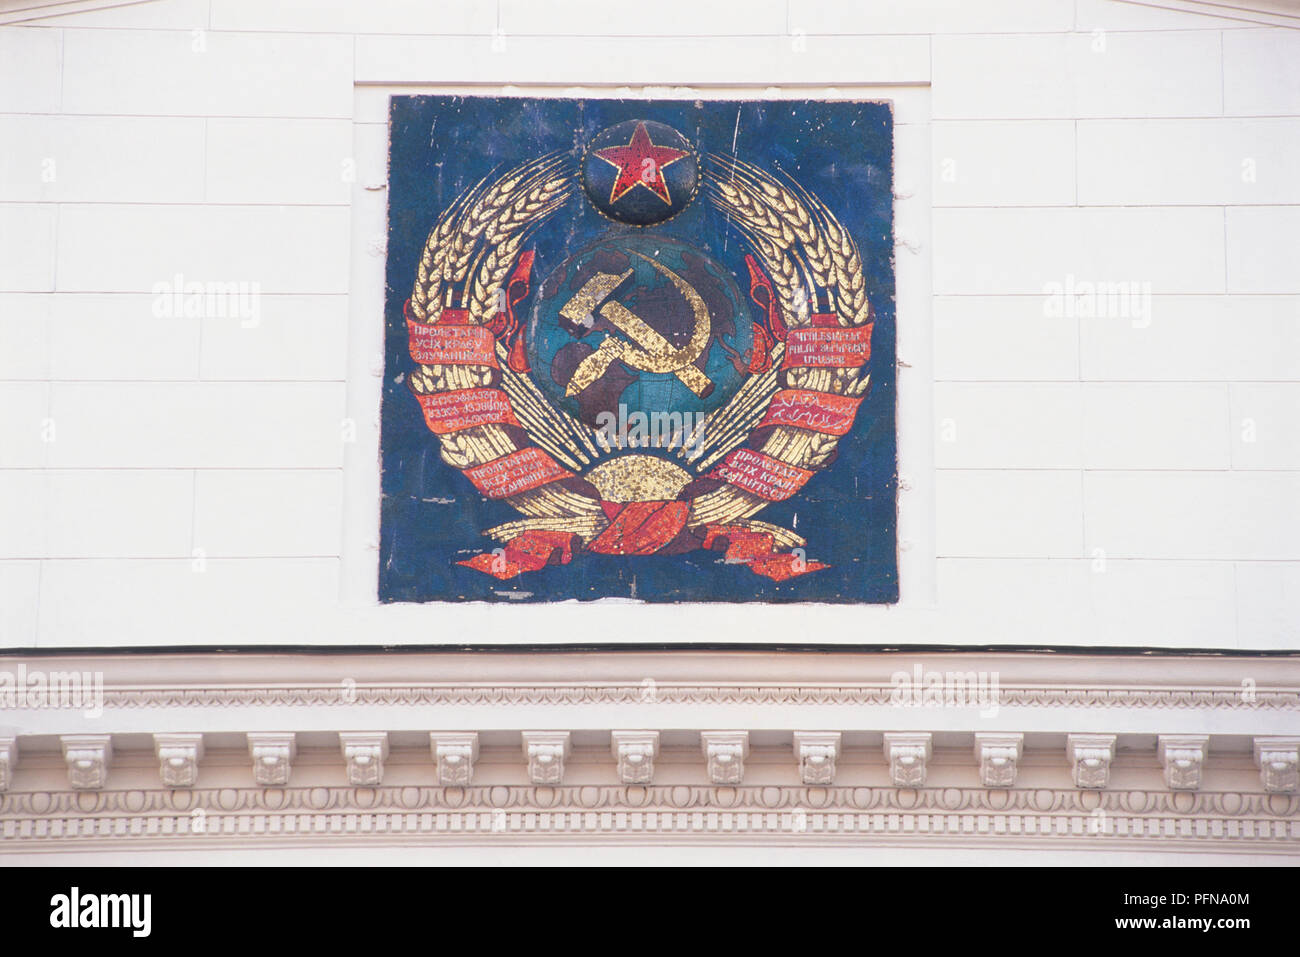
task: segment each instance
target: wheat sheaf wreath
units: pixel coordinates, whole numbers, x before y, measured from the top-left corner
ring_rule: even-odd
[[[571,155],[559,151],[485,178],[466,190],[441,214],[428,236],[405,311],[413,366],[406,381],[440,443],[442,460],[463,473],[487,498],[505,501],[524,517],[483,531],[502,547],[457,563],[503,579],[550,565],[567,564],[580,552],[611,555],[679,554],[701,548],[721,551],[725,559],[778,581],[827,567],[804,556],[805,539],[788,529],[752,517],[771,504],[794,496],[814,474],[830,465],[871,384],[867,371],[873,321],[860,254],[852,237],[825,205],[783,173],[780,177],[729,156],[707,155],[703,196],[728,219],[747,245],[751,297],[759,309],[748,376],[728,403],[706,416],[693,440],[674,447],[677,461],[627,451],[556,406],[529,377],[522,324],[515,311],[527,297],[534,252],[525,246],[536,228],[574,198],[579,178]]]

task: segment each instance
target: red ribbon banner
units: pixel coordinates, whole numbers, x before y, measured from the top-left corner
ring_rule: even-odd
[[[547,453],[535,447],[527,447],[485,464],[464,469],[465,476],[471,480],[481,493],[489,498],[504,498],[530,490],[560,479],[573,477],[574,473],[563,468]]]
[[[676,538],[685,526],[690,506],[685,502],[648,501],[622,504],[602,503],[607,513],[612,513],[609,524],[604,531],[587,546],[590,551],[604,554],[623,555],[647,555],[656,553]]]
[[[495,350],[496,339],[492,332],[485,327],[466,324],[466,310],[446,309],[437,324],[429,325],[408,319],[409,353],[415,362],[426,365],[474,365],[498,368]]]
[[[442,435],[481,425],[492,424],[520,425],[513,414],[509,399],[502,390],[494,388],[476,388],[433,394],[417,394],[428,428],[434,433]]]
[[[783,425],[798,427],[830,435],[843,436],[851,428],[860,399],[809,390],[785,389],[775,394],[759,427]]]
[[[815,472],[791,465],[759,452],[744,448],[740,448],[733,451],[710,473],[710,477],[717,478],[770,501],[782,501],[795,495]]]
[[[853,368],[863,365],[870,358],[872,326],[871,322],[855,327],[842,327],[834,314],[817,314],[812,317],[812,326],[789,329],[783,369],[798,367],[830,367]]]
[[[725,560],[729,563],[746,565],[754,572],[779,582],[828,567],[825,563],[807,560],[800,554],[776,552],[774,536],[770,533],[728,525],[709,524],[702,547],[712,550],[724,550]]]
[[[512,578],[524,572],[535,571],[552,564],[567,564],[571,561],[574,549],[581,541],[574,533],[542,530],[527,530],[493,553],[484,553],[456,563],[503,580]]]
[[[830,567],[823,562],[805,560],[801,548],[791,552],[779,551],[772,533],[737,525],[709,524],[703,531],[703,538],[694,537],[693,544],[683,543],[680,535],[685,525],[690,504],[683,502],[643,501],[619,504],[601,503],[611,518],[608,527],[585,547],[588,552],[610,555],[652,555],[671,545],[682,549],[701,548],[723,553],[727,564],[743,564],[755,573],[779,582]],[[577,534],[548,530],[526,530],[494,551],[456,563],[504,580],[551,565],[568,565],[583,546]]]

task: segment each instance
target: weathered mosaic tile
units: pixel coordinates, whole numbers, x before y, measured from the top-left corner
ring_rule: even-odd
[[[889,104],[798,101],[657,101],[398,96],[390,107],[390,203],[382,444],[383,488],[379,592],[383,601],[548,601],[629,598],[646,601],[887,602],[897,601],[892,121]]]

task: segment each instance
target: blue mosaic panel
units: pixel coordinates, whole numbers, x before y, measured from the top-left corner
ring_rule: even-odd
[[[389,204],[379,592],[382,601],[534,601],[593,600],[880,603],[897,601],[892,116],[888,103],[797,101],[657,101],[400,96],[391,98]]]

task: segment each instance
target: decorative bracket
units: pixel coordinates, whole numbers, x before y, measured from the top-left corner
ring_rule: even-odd
[[[1023,734],[987,733],[976,733],[974,747],[976,760],[979,764],[981,781],[984,786],[990,788],[1010,788],[1014,784],[1023,748]]]
[[[651,782],[654,774],[654,760],[659,750],[659,733],[654,731],[613,731],[611,735],[611,750],[616,761],[620,780],[626,784],[647,784]]]
[[[702,748],[706,758],[709,779],[713,784],[726,785],[737,785],[741,783],[744,773],[744,760],[749,754],[749,742],[748,731],[701,732]]]
[[[837,732],[795,732],[793,738],[794,753],[798,761],[801,780],[805,785],[829,785],[833,783],[836,770],[836,763],[841,749],[841,734]]]
[[[1067,736],[1067,753],[1070,761],[1075,786],[1079,788],[1106,788],[1109,783],[1110,767],[1115,755],[1117,735],[1072,734]]]
[[[563,777],[565,760],[571,751],[571,736],[569,732],[523,732],[523,751],[527,761],[529,778],[533,784],[544,785],[559,785]]]
[[[471,782],[474,764],[479,754],[478,734],[473,732],[465,733],[450,733],[430,732],[430,738],[432,754],[437,766],[439,784],[445,787],[467,787]]]
[[[75,789],[100,789],[105,786],[112,757],[112,744],[110,735],[61,735],[61,744],[67,767],[70,786]]]
[[[10,736],[0,737],[0,792],[8,789],[12,781],[13,773],[18,757],[18,749],[17,738]]]
[[[247,735],[249,751],[253,764],[255,782],[264,786],[282,786],[288,783],[291,771],[291,766],[296,754],[296,736],[292,733],[250,733]]]
[[[347,767],[348,781],[355,786],[376,786],[381,785],[384,771],[384,763],[389,753],[389,741],[387,733],[339,733],[340,748]]]
[[[1260,767],[1262,785],[1267,792],[1294,792],[1300,785],[1300,737],[1256,737],[1254,741],[1254,761]]]
[[[198,774],[198,766],[204,754],[204,746],[203,735],[199,733],[184,733],[180,734],[154,734],[155,753],[160,763],[160,774],[163,785],[170,787],[192,787],[196,782]]]
[[[884,749],[889,762],[891,779],[894,786],[904,788],[918,788],[925,785],[928,761],[932,755],[932,735],[928,733],[884,733]]]
[[[1164,768],[1164,774],[1167,787],[1176,790],[1194,790],[1200,787],[1203,767],[1208,749],[1208,735],[1160,735],[1158,741],[1158,757]]]

